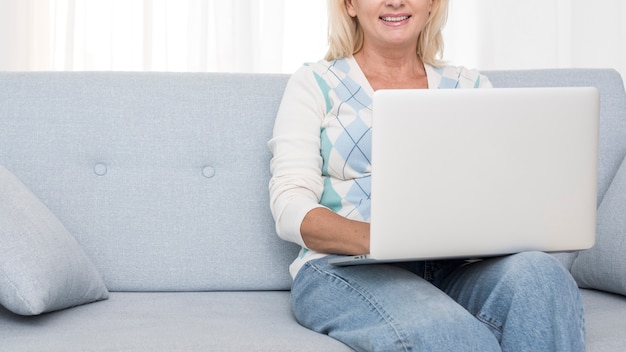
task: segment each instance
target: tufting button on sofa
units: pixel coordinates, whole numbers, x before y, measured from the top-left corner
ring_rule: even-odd
[[[212,178],[215,174],[215,169],[211,166],[205,166],[204,168],[203,166],[202,172],[203,176],[207,178]]]
[[[108,169],[106,165],[102,163],[96,163],[94,167],[94,173],[99,176],[103,176],[107,173]]]

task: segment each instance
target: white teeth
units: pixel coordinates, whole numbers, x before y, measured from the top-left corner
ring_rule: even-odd
[[[397,22],[405,20],[409,18],[409,16],[403,16],[399,17],[381,17],[382,20],[389,22]]]

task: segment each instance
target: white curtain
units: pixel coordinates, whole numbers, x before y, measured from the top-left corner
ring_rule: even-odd
[[[573,67],[589,67],[616,68],[626,79],[626,3],[622,0],[483,0],[451,0],[449,20],[445,31],[446,45],[446,58],[454,63],[487,69]]]
[[[326,6],[319,6],[323,1],[305,2],[297,0],[16,0],[0,0],[0,70],[100,70],[276,72],[295,70],[302,62],[294,63],[306,54],[312,58],[319,58],[325,52]]]
[[[276,72],[294,72],[303,62],[318,60],[326,51],[326,0],[229,0],[225,1],[209,0],[0,0],[0,70],[88,70]],[[626,78],[626,3],[622,0],[450,0],[450,17],[444,33],[446,42],[445,59],[452,63],[483,69],[542,68],[561,67],[616,67]]]

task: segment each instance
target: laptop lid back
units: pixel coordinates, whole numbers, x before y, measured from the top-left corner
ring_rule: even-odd
[[[426,259],[489,256],[530,250],[553,251],[577,250],[591,247],[595,241],[599,100],[597,88],[512,88],[437,90],[380,90],[375,93],[373,107],[372,156],[371,253],[376,259]]]

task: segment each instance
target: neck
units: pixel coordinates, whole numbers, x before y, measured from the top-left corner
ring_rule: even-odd
[[[414,51],[401,53],[395,52],[378,52],[363,50],[354,55],[355,58],[369,82],[374,90],[385,88],[427,88],[427,79],[424,64]]]

